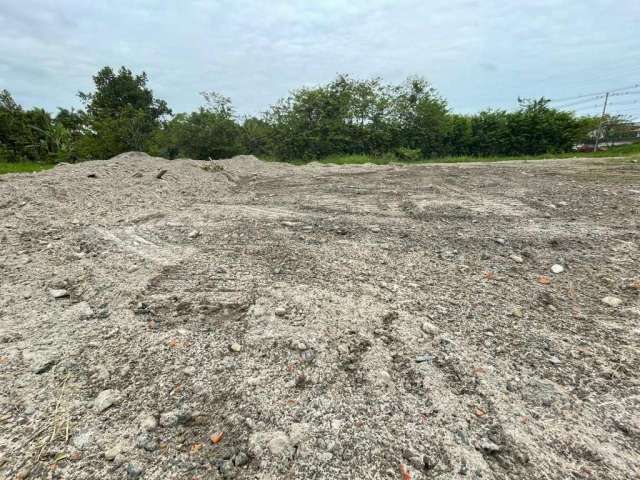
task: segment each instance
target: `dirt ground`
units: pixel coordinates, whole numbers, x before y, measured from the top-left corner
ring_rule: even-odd
[[[297,167],[242,157],[217,162],[171,161],[130,153],[105,161],[59,166],[49,172],[0,176],[0,478],[129,479],[627,479],[640,477],[640,165],[621,160],[568,160],[461,165],[320,166]]]

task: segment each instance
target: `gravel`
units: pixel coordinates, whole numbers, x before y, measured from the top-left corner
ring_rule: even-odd
[[[640,165],[604,159],[508,162],[483,165],[291,166],[244,157],[214,162],[222,168],[204,172],[201,161],[167,161],[132,152],[107,161],[58,166],[38,174],[2,175],[0,217],[0,453],[0,478],[16,478],[23,468],[32,478],[265,479],[401,479],[400,464],[404,464],[412,479],[447,478],[517,479],[560,478],[627,479],[640,470],[637,411],[640,330],[637,311],[640,280],[639,215]],[[49,289],[66,290],[68,295],[56,301]],[[559,275],[548,271],[555,264],[566,267]]]

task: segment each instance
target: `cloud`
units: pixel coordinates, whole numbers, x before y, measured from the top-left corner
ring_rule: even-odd
[[[311,2],[300,0],[266,2],[257,0],[184,1],[116,0],[109,2],[86,2],[82,0],[3,0],[0,11],[0,88],[8,88],[22,104],[54,110],[57,106],[78,106],[77,91],[91,89],[91,76],[103,65],[126,65],[135,71],[146,70],[155,93],[168,101],[175,111],[190,110],[200,105],[199,91],[216,90],[232,98],[240,112],[257,113],[298,86],[325,82],[342,72],[362,77],[378,76],[395,83],[412,74],[423,75],[433,82],[457,111],[470,112],[489,106],[510,108],[518,97],[563,96],[626,85],[639,74],[638,56],[629,55],[640,47],[636,26],[640,18],[640,8],[635,0],[620,0],[614,10],[606,0],[592,0],[587,11],[583,1],[523,0],[519,2],[451,0],[364,0]]]

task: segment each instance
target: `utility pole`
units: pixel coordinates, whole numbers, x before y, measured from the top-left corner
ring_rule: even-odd
[[[607,104],[608,102],[609,92],[606,92],[603,108],[601,118],[601,122],[600,122],[596,137],[593,151],[596,152],[597,150],[600,137],[602,130],[603,125],[606,112]]]

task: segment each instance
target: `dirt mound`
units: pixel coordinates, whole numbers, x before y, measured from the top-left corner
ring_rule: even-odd
[[[108,160],[61,166],[38,174],[2,176],[0,191],[0,478],[141,479],[293,478],[402,479],[401,467],[415,479],[441,478],[524,479],[555,478],[627,479],[640,474],[639,370],[640,312],[639,166],[609,161],[456,166],[294,166],[261,161],[249,156],[211,162],[160,159],[132,152]]]

